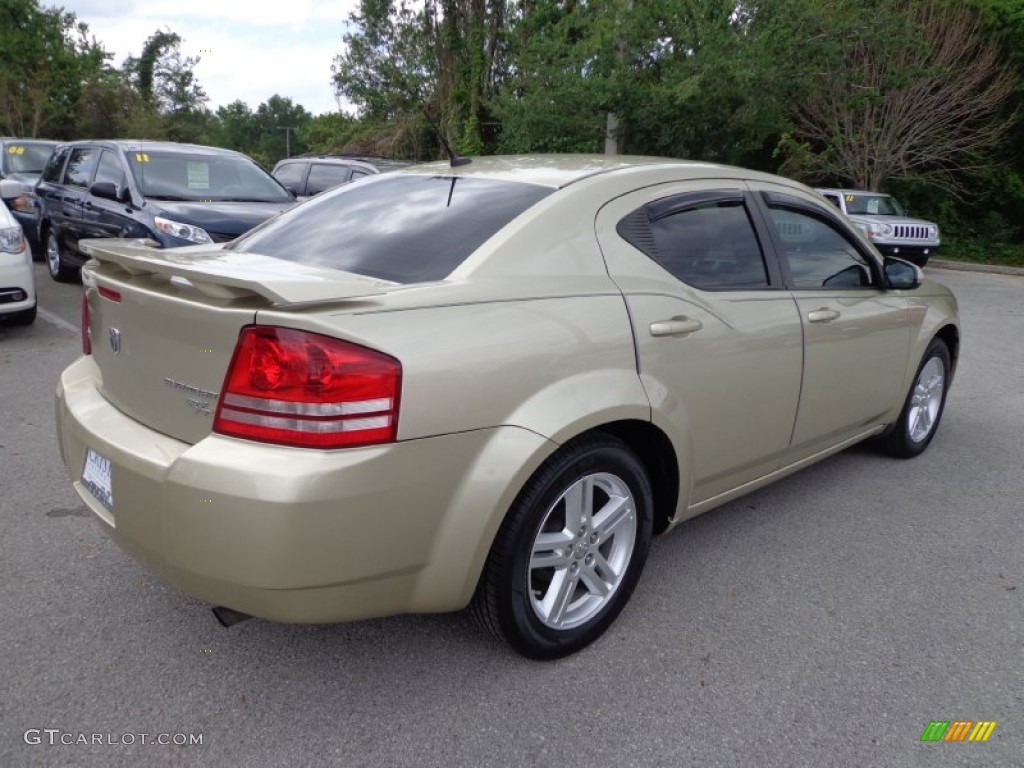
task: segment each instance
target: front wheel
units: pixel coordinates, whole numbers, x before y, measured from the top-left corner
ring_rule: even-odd
[[[918,369],[912,386],[898,420],[889,432],[881,438],[880,445],[885,452],[900,458],[912,458],[923,452],[928,446],[935,434],[942,416],[950,380],[951,360],[947,345],[940,339],[933,339],[927,348]]]
[[[67,264],[62,252],[57,234],[51,227],[46,233],[45,258],[49,274],[57,282],[72,282],[77,279],[79,272],[78,268]]]
[[[537,659],[553,659],[573,653],[594,641],[609,627],[630,598],[646,561],[653,529],[653,496],[645,468],[628,447],[615,437],[595,434],[569,442],[537,471],[517,497],[495,539],[473,601],[474,613],[484,626],[523,655]]]

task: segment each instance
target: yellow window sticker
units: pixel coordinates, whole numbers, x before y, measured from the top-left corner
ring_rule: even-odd
[[[14,155],[23,155],[25,152],[25,147],[21,146],[12,145],[8,147],[8,153]]]
[[[143,163],[148,163],[150,160],[148,153],[135,153],[135,158],[136,162]]]
[[[210,185],[210,167],[208,163],[200,162],[187,162],[187,183],[189,189],[209,189]]]
[[[845,201],[849,203],[850,202],[854,202],[855,198],[855,196],[851,194],[847,194],[845,197]]]

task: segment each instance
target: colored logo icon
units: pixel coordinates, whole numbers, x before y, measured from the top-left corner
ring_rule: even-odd
[[[920,738],[921,742],[935,742],[939,741],[956,742],[968,741],[977,742],[983,742],[988,740],[997,724],[997,721],[931,721]]]

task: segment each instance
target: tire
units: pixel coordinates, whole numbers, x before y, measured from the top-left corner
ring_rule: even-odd
[[[928,447],[938,428],[943,412],[950,382],[951,360],[947,345],[940,339],[933,339],[927,348],[915,374],[914,381],[898,420],[889,431],[880,438],[879,445],[884,452],[899,458],[912,458],[919,455]]]
[[[6,321],[9,325],[20,326],[27,326],[33,324],[36,318],[37,312],[37,306],[32,306],[31,308],[14,313],[6,317]]]
[[[79,279],[79,268],[67,264],[57,236],[53,229],[49,228],[46,232],[44,256],[49,274],[56,282],[73,282]]]
[[[473,613],[484,627],[524,656],[543,660],[561,657],[578,651],[597,639],[613,622],[631,596],[645,564],[653,531],[653,495],[645,467],[623,442],[612,436],[597,433],[572,440],[538,469],[518,495],[494,540],[472,603]]]

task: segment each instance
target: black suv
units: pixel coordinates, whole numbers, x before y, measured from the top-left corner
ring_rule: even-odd
[[[46,140],[3,137],[0,141],[0,180],[7,179],[18,183],[21,188],[20,193],[13,197],[3,197],[3,201],[19,223],[34,252],[38,251],[37,233],[38,225],[38,207],[34,189],[41,172],[45,166],[59,142]]]
[[[360,155],[303,155],[282,160],[274,167],[272,174],[280,183],[291,191],[300,199],[313,196],[330,188],[351,182],[366,176],[393,170],[410,165],[410,162]]]
[[[80,239],[99,237],[145,238],[165,247],[227,242],[295,203],[295,198],[249,157],[235,151],[195,145],[144,141],[79,141],[57,146],[35,190],[40,202],[39,241],[44,244],[47,267],[55,281],[77,280],[79,268],[90,258],[77,247]]]

